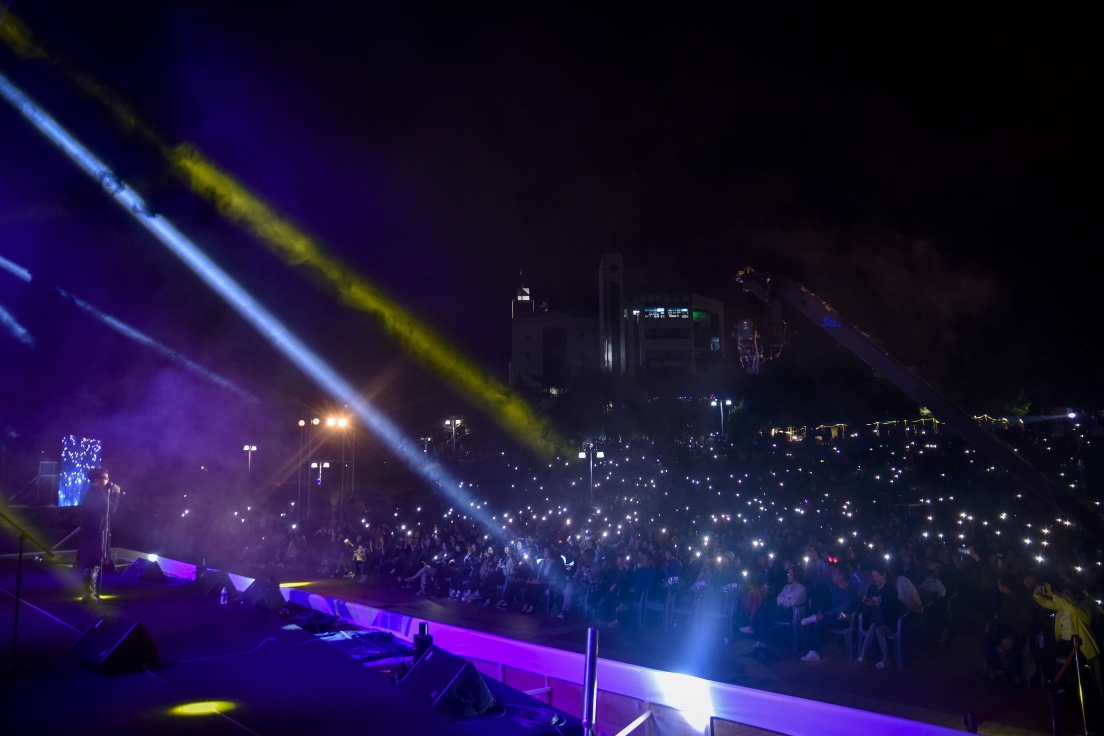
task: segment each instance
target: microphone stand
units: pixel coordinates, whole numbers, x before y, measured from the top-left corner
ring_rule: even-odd
[[[11,654],[11,664],[7,675],[12,676],[16,672],[19,617],[21,602],[21,595],[24,545],[28,539],[35,545],[40,548],[47,557],[52,559],[56,556],[50,549],[33,537],[29,533],[3,512],[0,512],[0,519],[8,523],[19,535],[19,551],[16,581],[15,606],[12,635]]]

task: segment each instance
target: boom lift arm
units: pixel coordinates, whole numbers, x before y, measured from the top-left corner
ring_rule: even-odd
[[[1081,511],[1086,512],[1098,528],[1104,521],[1102,511],[1083,498],[1070,493],[1061,483],[1053,482],[1008,444],[981,426],[971,417],[897,359],[856,326],[845,319],[833,308],[798,282],[781,275],[761,276],[748,267],[735,278],[745,292],[752,293],[767,303],[769,313],[772,306],[783,300],[821,328],[920,405],[929,409],[934,416],[1022,484],[1058,510],[1068,514],[1067,504],[1059,504],[1055,496],[1055,489],[1066,498],[1075,501]],[[736,329],[746,329],[742,322]]]

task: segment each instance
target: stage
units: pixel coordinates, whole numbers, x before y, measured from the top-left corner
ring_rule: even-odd
[[[194,596],[184,591],[194,566],[163,558],[157,563],[175,577],[152,583],[121,574],[105,576],[106,600],[93,612],[79,602],[79,576],[69,567],[37,561],[29,554],[25,561],[24,600],[20,622],[19,671],[0,694],[0,706],[18,727],[15,733],[48,732],[86,722],[92,732],[161,733],[174,731],[279,733],[320,726],[371,728],[372,733],[465,733],[339,649],[269,611],[234,604],[220,605],[217,595]],[[813,665],[763,652],[746,653],[742,644],[691,651],[688,638],[645,632],[603,630],[599,666],[599,723],[610,736],[650,712],[637,734],[764,734],[898,733],[937,736],[963,730],[961,711],[1017,696],[1007,686],[947,672],[941,678],[921,661],[882,673],[831,657]],[[389,631],[408,642],[420,621],[428,621],[438,645],[473,662],[486,679],[502,681],[574,716],[581,713],[582,652],[587,624],[577,620],[558,621],[547,615],[528,616],[454,602],[411,597],[410,592],[368,587],[345,580],[311,579],[281,571],[281,597],[294,606],[335,614],[350,627]],[[106,612],[144,623],[160,652],[160,663],[149,672],[111,677],[83,665],[66,653],[70,645]],[[0,634],[10,635],[15,562],[0,559]],[[982,724],[979,732],[1021,736],[1041,732],[1031,709],[1016,720]],[[189,717],[170,714],[181,705],[216,701],[232,704],[216,713]],[[954,690],[948,711],[909,704]],[[252,577],[232,574],[230,583],[240,592],[254,582]]]
[[[18,670],[13,679],[0,683],[0,706],[5,734],[42,734],[76,732],[94,734],[256,734],[311,733],[323,728],[340,733],[412,733],[461,734],[465,731],[335,647],[266,610],[220,603],[217,595],[195,596],[185,593],[185,581],[151,583],[118,575],[105,575],[106,600],[92,613],[79,602],[79,576],[69,568],[37,562],[29,554],[25,561],[24,600],[20,618]],[[160,664],[148,671],[107,677],[66,654],[71,644],[105,612],[143,622],[160,653]],[[13,597],[0,592],[0,630],[3,634],[3,663],[8,666]],[[0,589],[14,593],[14,560],[0,560]],[[226,704],[212,708],[197,705],[196,710],[218,710],[204,715],[172,715],[172,708],[215,701]]]

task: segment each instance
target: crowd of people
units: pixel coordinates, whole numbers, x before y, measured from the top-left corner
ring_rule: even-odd
[[[1069,647],[1072,636],[1081,637],[1083,656],[1095,659],[1101,632],[1102,566],[1100,539],[1085,518],[1062,512],[1017,486],[975,450],[929,421],[791,431],[765,430],[743,443],[728,442],[716,435],[658,442],[646,438],[601,442],[605,457],[595,466],[594,499],[582,464],[561,457],[537,466],[507,455],[468,467],[466,507],[450,496],[422,497],[413,508],[368,508],[361,518],[298,523],[292,505],[226,518],[241,533],[243,563],[346,577],[355,583],[406,588],[413,594],[528,615],[595,619],[615,628],[685,625],[687,619],[714,621],[715,636],[730,641],[747,637],[758,647],[771,646],[771,630],[787,627],[803,661],[817,660],[829,636],[854,626],[859,661],[890,667],[897,635],[937,645],[952,636],[976,636],[990,677],[1022,678],[1022,660],[1041,637],[1048,654]],[[1006,438],[1070,488],[1062,497],[1099,505],[1086,489],[1085,468],[1098,468],[1104,442],[1094,422],[1068,421],[1004,431]]]

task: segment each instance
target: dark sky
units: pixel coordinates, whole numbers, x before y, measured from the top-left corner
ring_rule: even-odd
[[[731,280],[741,266],[785,272],[812,289],[973,410],[997,411],[1021,394],[1042,412],[1055,405],[1100,406],[1099,280],[1091,266],[1100,198],[1100,48],[1084,17],[1007,9],[990,14],[870,8],[779,11],[544,5],[308,4],[15,2],[10,6],[45,47],[128,100],[170,143],[191,142],[462,347],[490,371],[506,375],[509,302],[521,268],[541,299],[569,312],[596,311],[597,262],[601,252],[623,252],[630,268],[646,270],[649,288],[693,291],[725,300],[730,323],[761,310]],[[236,437],[319,401],[319,394],[7,105],[0,107],[0,254],[34,271],[33,289],[0,272],[0,302],[40,339],[33,351],[0,333],[0,418],[33,434],[72,425],[77,433],[174,392],[197,392],[181,443],[207,422]],[[0,46],[0,70],[45,106],[322,354],[416,433],[418,423],[464,405],[407,361],[369,319],[344,310],[185,190],[150,146],[122,130],[55,65],[22,60]],[[51,297],[53,284],[69,290],[262,396],[262,409],[238,406]],[[809,363],[828,362],[831,346],[793,316]],[[156,416],[176,424],[167,398]]]

